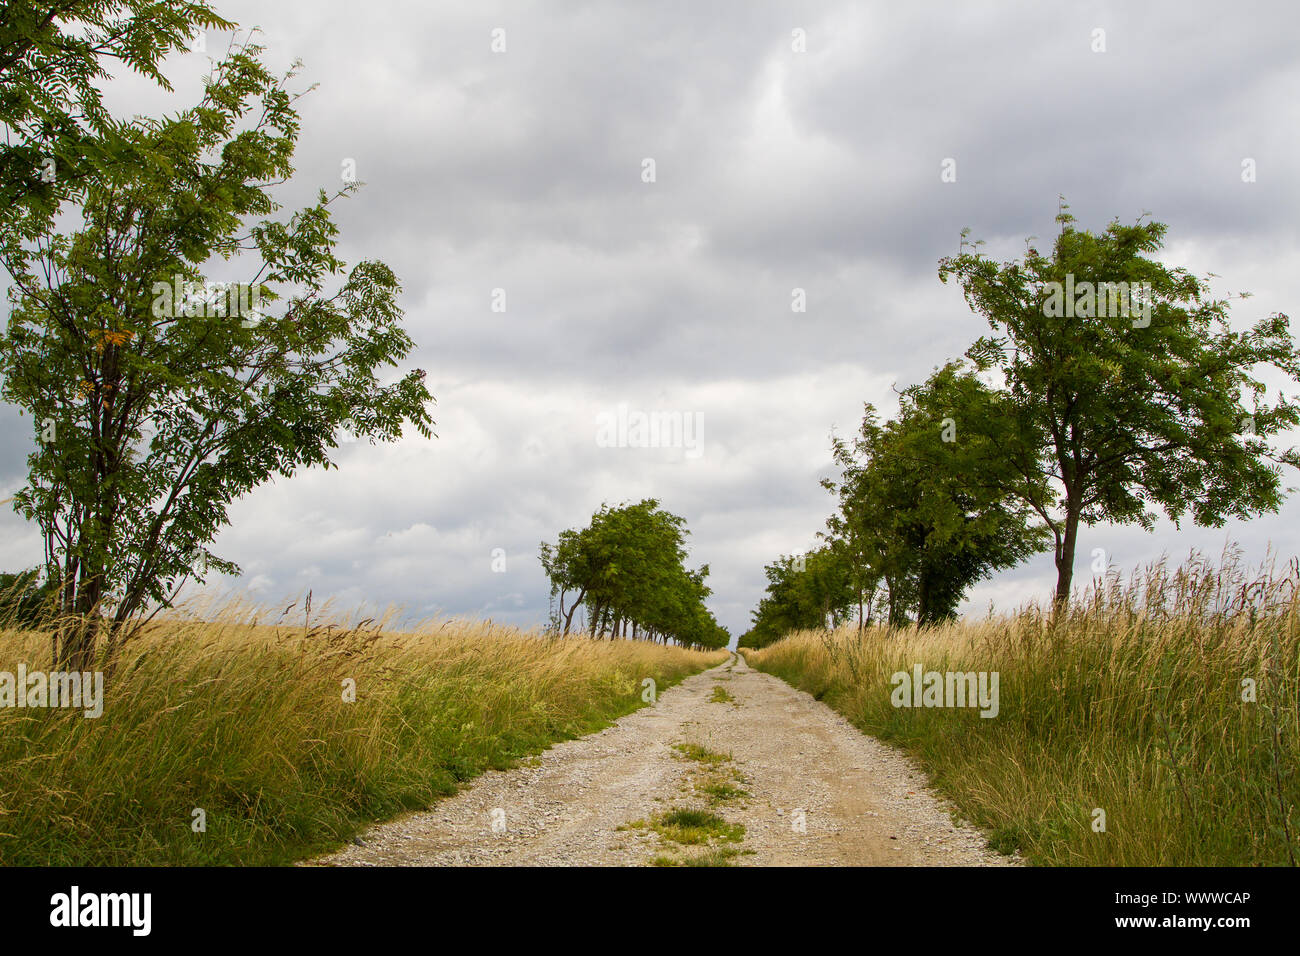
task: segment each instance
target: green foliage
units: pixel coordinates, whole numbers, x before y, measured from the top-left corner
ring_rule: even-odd
[[[752,627],[739,640],[738,647],[763,647],[790,631],[837,625],[846,618],[854,601],[850,565],[844,551],[825,545],[802,556],[782,556],[764,569],[768,582],[765,596],[752,614]]]
[[[940,279],[959,278],[969,305],[986,317],[995,334],[978,339],[961,359],[944,364],[925,382],[902,390],[897,418],[882,424],[871,404],[853,441],[832,439],[833,455],[842,475],[821,482],[840,502],[821,538],[847,566],[847,587],[865,625],[879,614],[892,624],[933,624],[953,616],[970,585],[1051,545],[1057,569],[1056,604],[1069,602],[1079,524],[1136,523],[1150,530],[1159,513],[1209,526],[1277,510],[1283,498],[1282,465],[1300,466],[1300,452],[1267,441],[1300,423],[1300,404],[1281,391],[1270,404],[1260,374],[1268,369],[1300,382],[1300,361],[1285,314],[1273,314],[1245,332],[1234,332],[1227,323],[1228,302],[1212,298],[1207,282],[1149,257],[1163,246],[1166,227],[1161,223],[1112,224],[1100,235],[1077,229],[1064,206],[1057,218],[1062,228],[1049,257],[1030,247],[1023,261],[993,263],[963,237],[963,253],[940,261]],[[818,574],[795,574],[785,558],[767,569],[769,587],[740,646],[761,647],[789,631],[837,624],[833,609],[809,598]],[[1001,382],[989,386],[980,376],[990,374]]]
[[[569,634],[576,609],[584,606],[591,634],[603,633],[643,635],[652,639],[671,639],[685,646],[704,648],[726,647],[730,637],[703,604],[711,592],[704,583],[709,566],[691,572],[684,564],[686,557],[684,519],[660,509],[656,499],[646,499],[636,504],[611,508],[604,504],[586,528],[564,530],[555,544],[541,543],[540,560],[552,584],[551,597],[555,611],[554,626],[564,634]],[[571,591],[575,593],[566,610],[566,599]]]
[[[881,426],[874,408],[868,403],[858,434],[850,441],[832,438],[832,452],[842,475],[821,483],[838,497],[839,511],[828,520],[823,546],[801,559],[783,557],[765,569],[768,591],[753,614],[753,627],[741,638],[740,647],[764,647],[791,631],[839,626],[857,604],[860,625],[868,626],[879,613],[896,625],[914,618],[925,625],[953,617],[968,587],[999,569],[1010,567],[1044,545],[1046,532],[1023,503],[1002,488],[1015,475],[998,456],[998,446],[1009,439],[999,405],[1006,400],[983,384],[971,369],[950,362],[921,384],[901,392],[898,418]]]
[[[822,483],[839,497],[839,512],[828,521],[831,542],[854,566],[852,576],[874,596],[877,583],[884,584],[883,604],[889,620],[898,625],[913,616],[922,625],[953,617],[969,586],[999,570],[1013,566],[1044,545],[1047,532],[1021,500],[1004,489],[1017,478],[999,450],[1018,437],[1012,430],[1015,421],[1002,414],[1007,398],[984,385],[973,371],[954,361],[937,370],[926,382],[902,391],[897,418],[878,426],[874,408],[867,404],[861,429],[851,443],[835,437],[832,443],[834,458],[842,471],[841,480]]]
[[[1063,210],[1058,218],[1062,228],[1049,258],[1030,248],[1023,261],[996,263],[975,251],[940,261],[940,278],[957,277],[972,308],[986,317],[995,334],[979,340],[967,353],[982,369],[998,369],[1006,380],[1002,412],[1014,427],[997,426],[1007,441],[999,454],[1017,470],[1014,478],[999,483],[1039,514],[1053,535],[1058,572],[1057,601],[1069,600],[1078,525],[1098,522],[1137,523],[1149,530],[1160,511],[1176,522],[1188,513],[1198,525],[1219,526],[1228,518],[1277,511],[1283,494],[1279,464],[1300,465],[1296,449],[1274,450],[1266,440],[1300,423],[1300,406],[1282,394],[1270,405],[1258,372],[1263,366],[1300,380],[1300,362],[1285,314],[1273,314],[1245,332],[1232,332],[1227,323],[1228,301],[1212,298],[1208,282],[1148,257],[1162,247],[1167,227],[1162,223],[1111,224],[1099,235],[1073,227],[1073,217]],[[1097,293],[1121,283],[1145,289],[1137,298],[1138,309],[1107,307]],[[1063,301],[1062,289],[1072,289],[1078,290],[1076,302]]]
[[[67,231],[39,236],[21,255],[6,247],[0,258],[13,279],[11,319],[0,339],[0,396],[31,414],[37,438],[27,485],[15,496],[15,508],[38,524],[45,538],[46,561],[61,577],[60,611],[84,620],[107,618],[110,653],[122,625],[148,603],[167,604],[186,578],[239,569],[208,551],[231,502],[263,482],[316,464],[328,468],[342,428],[373,441],[394,440],[409,421],[422,436],[432,433],[423,371],[388,375],[414,345],[401,326],[397,279],[385,264],[367,260],[348,270],[333,252],[338,231],[330,219],[330,196],[284,220],[275,219],[271,187],[290,176],[299,123],[287,76],[274,77],[259,63],[260,47],[247,43],[215,65],[196,107],[162,120],[138,119],[118,131],[146,161],[105,172],[86,186],[81,221]],[[97,626],[66,634],[60,655],[86,663],[94,650]],[[240,280],[214,298],[199,290],[214,260],[241,272]]]
[[[36,627],[48,621],[52,614],[57,595],[57,586],[49,579],[42,581],[38,570],[33,569],[17,573],[0,573],[0,627]]]
[[[172,89],[159,67],[169,52],[188,49],[193,35],[203,29],[231,30],[236,25],[217,16],[207,3],[146,0],[8,0],[0,5],[0,120],[8,134],[0,145],[0,230],[7,245],[48,232],[60,204],[80,196],[92,180],[146,159],[104,109],[98,83],[108,77],[111,65],[122,65],[168,90]]]

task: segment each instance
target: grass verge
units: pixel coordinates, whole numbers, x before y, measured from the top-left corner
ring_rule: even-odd
[[[932,628],[796,633],[760,651],[746,650],[748,663],[822,699],[862,730],[911,752],[965,817],[987,829],[995,849],[1022,852],[1030,862],[1051,865],[1296,865],[1300,851],[1300,564],[1286,576],[1246,574],[1230,559],[1217,569],[1195,557],[1173,573],[1156,564],[1124,584],[1113,578],[1056,621],[1036,607],[1008,616]],[[996,717],[982,719],[977,708],[893,706],[894,675],[919,665],[927,672],[998,672],[1000,706]]]
[[[559,741],[592,732],[641,706],[641,680],[651,678],[660,690],[725,659],[724,652],[705,654],[645,642],[557,639],[484,623],[440,622],[403,634],[372,624],[267,625],[257,612],[228,611],[216,624],[177,616],[155,623],[127,649],[106,681],[103,715],[87,720],[80,711],[0,707],[0,865],[282,865],[340,846],[369,823],[433,804],[485,769],[506,767]],[[48,669],[48,639],[40,633],[0,628],[0,671]]]

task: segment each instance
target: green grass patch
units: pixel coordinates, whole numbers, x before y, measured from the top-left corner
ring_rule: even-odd
[[[729,762],[732,758],[730,754],[723,754],[709,750],[701,745],[690,743],[679,743],[672,747],[685,758],[694,761],[713,767]]]
[[[706,781],[695,783],[695,790],[704,795],[711,803],[716,804],[745,797],[749,795],[747,791],[725,781],[711,779]]]
[[[734,865],[731,861],[737,856],[754,854],[753,850],[742,850],[735,847],[718,847],[707,849],[699,854],[680,856],[660,855],[653,858],[650,865],[660,867],[729,867]]]
[[[626,825],[631,829],[650,829],[664,839],[679,844],[689,846],[705,845],[715,841],[734,843],[742,841],[745,833],[744,824],[731,824],[713,811],[689,808],[676,808],[653,816],[649,821],[641,820]]]

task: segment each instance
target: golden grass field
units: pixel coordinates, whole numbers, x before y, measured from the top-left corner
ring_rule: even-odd
[[[659,691],[687,675],[726,659],[725,652],[703,653],[643,642],[556,638],[487,623],[443,619],[400,632],[380,622],[320,619],[231,605],[216,615],[176,612],[156,620],[126,646],[106,677],[104,715],[94,720],[66,710],[0,708],[0,864],[283,864],[344,843],[369,822],[430,804],[486,768],[502,768],[557,741],[593,731],[642,705],[643,680],[654,680]],[[49,669],[49,638],[43,633],[0,628],[0,670]],[[197,810],[203,811],[207,830],[196,833]],[[344,700],[349,681],[355,682],[355,702]]]
[[[751,665],[781,677],[838,709],[861,730],[901,746],[916,756],[964,816],[990,830],[994,846],[1007,852],[1018,849],[1033,863],[1064,865],[1295,865],[1300,855],[1300,571],[1294,561],[1285,573],[1246,573],[1230,557],[1217,569],[1196,557],[1177,572],[1156,564],[1124,583],[1113,577],[1057,620],[1041,608],[921,630],[880,628],[796,633],[762,650],[744,652]],[[921,663],[925,670],[1000,673],[1000,712],[984,719],[974,709],[894,707],[890,675]],[[1093,828],[1098,808],[1106,813],[1104,833]]]

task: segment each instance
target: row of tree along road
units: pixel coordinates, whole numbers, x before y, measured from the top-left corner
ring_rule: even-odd
[[[669,642],[700,649],[724,648],[731,639],[704,604],[711,591],[704,583],[709,571],[707,564],[693,572],[686,567],[684,519],[662,509],[655,498],[613,508],[603,505],[585,528],[562,531],[556,544],[541,544],[540,559],[551,583],[552,627],[564,636],[573,631],[575,615],[582,608],[587,632],[593,637],[604,635]]]
[[[1275,313],[1240,331],[1228,325],[1229,298],[1214,298],[1208,280],[1151,258],[1163,246],[1167,226],[1140,218],[1130,226],[1113,221],[1100,235],[1078,228],[1062,201],[1052,255],[1041,255],[1030,240],[1022,260],[994,262],[963,236],[961,252],[938,263],[941,280],[957,279],[971,308],[985,317],[992,332],[975,340],[963,357],[943,364],[926,381],[901,391],[897,416],[884,422],[871,404],[852,439],[831,438],[838,476],[822,481],[839,503],[814,551],[781,557],[766,568],[768,587],[740,644],[761,647],[793,629],[831,626],[848,621],[929,624],[952,617],[971,585],[1042,550],[1052,550],[1058,575],[1053,600],[1058,607],[1070,600],[1080,527],[1102,522],[1152,527],[1160,514],[1208,527],[1277,510],[1285,493],[1282,466],[1300,466],[1296,449],[1277,447],[1276,438],[1300,423],[1300,406],[1280,388],[1300,382],[1300,361],[1285,314]],[[1279,388],[1270,402],[1269,382]]]
[[[398,279],[383,262],[338,260],[333,208],[355,181],[284,217],[272,193],[289,178],[300,129],[294,74],[274,75],[262,63],[262,48],[245,37],[215,60],[197,103],[169,116],[118,121],[101,104],[100,84],[114,63],[166,87],[160,63],[201,31],[234,29],[203,2],[5,2],[0,23],[0,265],[11,279],[11,312],[0,334],[0,397],[31,416],[37,444],[12,505],[42,533],[45,555],[39,580],[24,579],[16,607],[48,596],[62,622],[52,644],[56,664],[82,670],[126,641],[146,611],[170,603],[188,580],[240,570],[209,550],[233,501],[269,479],[315,465],[331,467],[341,434],[374,442],[395,440],[407,425],[432,435],[424,371],[401,367],[415,345],[402,327]],[[980,255],[977,243],[939,264],[993,331],[902,395],[896,419],[882,423],[871,405],[855,438],[833,441],[839,476],[826,482],[840,504],[814,553],[775,561],[747,643],[764,643],[787,630],[846,619],[932,622],[952,615],[971,584],[1046,547],[1056,554],[1058,604],[1069,599],[1080,526],[1103,521],[1151,525],[1160,513],[1209,525],[1278,509],[1283,493],[1281,466],[1300,459],[1269,441],[1300,422],[1300,409],[1282,393],[1269,403],[1263,376],[1295,384],[1300,370],[1286,315],[1275,314],[1240,332],[1228,327],[1228,300],[1213,298],[1206,280],[1152,259],[1167,231],[1159,222],[1113,223],[1100,235],[1079,229],[1062,206],[1051,256],[1029,246],[1022,260],[1000,264]],[[568,633],[581,606],[586,630],[715,647],[727,639],[704,605],[706,568],[686,569],[681,520],[647,501],[599,512],[586,529],[566,532],[541,554],[554,591],[556,630]]]

